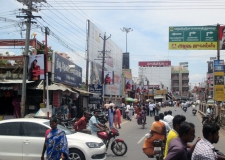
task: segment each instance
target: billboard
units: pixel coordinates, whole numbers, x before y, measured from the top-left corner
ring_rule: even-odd
[[[117,44],[113,42],[111,38],[107,39],[106,42],[105,50],[110,51],[111,52],[106,52],[105,57],[105,61],[106,61],[104,70],[107,71],[114,71],[114,83],[111,85],[105,85],[104,89],[104,93],[107,95],[117,95],[121,96],[122,94],[122,82],[123,84],[122,77],[122,62],[123,56],[121,47],[120,49]],[[102,59],[99,60],[99,57],[103,57],[101,52],[103,49],[103,39],[100,37],[104,37],[104,32],[100,30],[97,26],[90,21],[88,21],[88,47],[89,59],[91,63],[90,78],[91,83],[102,84],[101,79],[102,81],[101,74],[103,73],[99,72],[102,68]]]
[[[139,64],[138,65],[141,67],[167,67],[171,66],[171,61],[141,61],[137,63]]]
[[[225,50],[225,26],[220,26],[219,31],[219,35],[220,47],[219,45],[220,50]]]
[[[130,67],[130,61],[129,56],[129,52],[125,53],[123,53],[123,63],[122,61],[123,64],[122,65],[123,69],[129,69]]]
[[[209,61],[208,64],[208,73],[213,73],[213,61]]]
[[[214,100],[217,101],[224,101],[224,60],[214,60],[214,93],[213,91],[214,95]]]
[[[81,87],[82,79],[82,68],[75,64],[69,60],[65,58],[64,58],[58,54],[54,54],[54,70],[53,81],[56,82],[65,84],[80,88]],[[72,72],[70,72],[69,64],[70,65],[74,65],[75,67],[74,71]]]
[[[125,90],[127,91],[131,91],[132,89],[133,82],[132,79],[125,79]]]
[[[148,93],[149,91],[148,86],[144,85],[146,86],[143,86],[142,90],[144,93]]]
[[[180,26],[178,27],[169,27],[169,50],[217,50],[217,46],[218,34],[217,26]]]
[[[104,71],[104,84],[108,85],[113,84],[114,84],[114,71]]]
[[[38,55],[29,55],[28,70],[28,80],[31,81],[44,80],[45,78],[45,56],[44,54],[40,54]]]
[[[141,93],[142,89],[142,86],[140,85],[136,85],[136,91],[137,93]]]

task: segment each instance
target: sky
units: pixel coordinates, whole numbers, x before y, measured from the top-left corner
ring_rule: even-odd
[[[120,30],[124,27],[131,28],[134,30],[128,33],[127,38],[127,49],[130,54],[130,66],[134,78],[138,76],[138,61],[152,61],[171,60],[172,65],[179,65],[179,62],[188,62],[189,74],[190,82],[192,86],[205,80],[207,69],[207,61],[212,57],[216,57],[218,51],[212,50],[184,50],[174,51],[168,49],[169,35],[169,26],[204,26],[220,24],[224,26],[225,22],[224,17],[225,1],[219,0],[157,0],[125,0],[121,1],[115,0],[47,0],[47,2],[37,6],[41,10],[37,13],[33,12],[34,15],[43,17],[34,20],[41,26],[46,26],[61,39],[72,48],[76,52],[72,52],[56,40],[52,34],[48,38],[48,43],[54,51],[67,53],[76,64],[83,68],[83,79],[85,79],[85,74],[86,66],[85,61],[86,41],[87,19],[91,20],[96,25],[108,36],[111,34],[111,38],[125,53],[126,49],[126,34]],[[20,21],[15,15],[22,15],[18,10],[27,7],[15,0],[1,0],[0,21],[0,39],[16,39],[25,38],[25,31],[21,31],[21,25],[14,23],[1,21],[1,17]],[[44,40],[44,35],[39,28],[32,27],[31,34],[37,32],[36,38],[40,41]],[[2,46],[0,53],[4,53],[8,51],[12,54],[21,54],[22,49],[10,49]],[[224,51],[220,51],[221,59],[225,59]],[[22,29],[27,28],[23,25]]]

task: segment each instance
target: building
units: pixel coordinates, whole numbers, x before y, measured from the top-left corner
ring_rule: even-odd
[[[156,99],[156,97],[161,99],[164,100],[166,99],[165,94],[166,92],[171,90],[171,61],[168,60],[164,61],[143,61],[139,62],[139,67],[138,78],[140,82],[139,85],[141,85],[136,87],[143,88],[144,86],[144,91],[146,92],[147,90],[147,97]],[[158,92],[155,92],[155,90],[166,90],[162,92],[164,94],[162,95],[157,95]]]
[[[171,69],[171,89],[174,96],[178,99],[188,99],[189,95],[189,71],[186,67],[180,66],[172,66]]]

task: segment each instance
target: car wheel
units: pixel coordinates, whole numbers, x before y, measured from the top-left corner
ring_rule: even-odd
[[[80,150],[76,149],[69,149],[69,160],[85,160],[85,158],[83,154]]]

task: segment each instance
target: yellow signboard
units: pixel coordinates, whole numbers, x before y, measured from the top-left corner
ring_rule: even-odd
[[[217,101],[224,101],[224,72],[214,72],[214,100]]]
[[[169,42],[169,50],[216,50],[217,48],[217,42]]]

